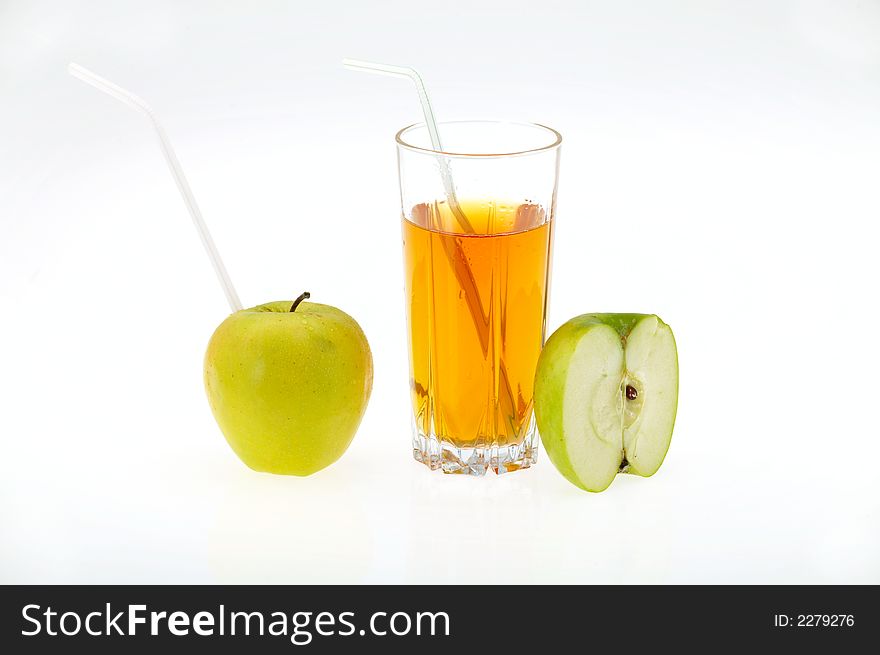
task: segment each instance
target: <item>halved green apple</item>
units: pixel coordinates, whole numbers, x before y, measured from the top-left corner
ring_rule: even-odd
[[[588,491],[599,492],[607,488],[618,472],[628,472],[647,477],[654,474],[662,464],[672,436],[677,407],[678,389],[678,366],[676,345],[671,328],[655,315],[635,314],[587,314],[572,319],[559,328],[546,343],[538,362],[535,383],[535,411],[541,439],[552,463],[572,483]]]

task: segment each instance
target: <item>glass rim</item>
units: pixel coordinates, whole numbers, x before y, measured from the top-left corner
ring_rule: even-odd
[[[514,157],[530,155],[552,150],[561,146],[562,136],[556,129],[538,123],[500,120],[458,120],[456,121],[441,121],[437,125],[474,124],[511,125],[521,127],[537,128],[547,133],[553,139],[551,143],[537,147],[507,152],[485,153],[478,153],[456,152],[416,146],[404,140],[404,135],[411,130],[418,128],[426,128],[426,122],[420,122],[411,124],[399,130],[394,137],[399,147],[413,152],[457,158],[476,159],[485,159]]]

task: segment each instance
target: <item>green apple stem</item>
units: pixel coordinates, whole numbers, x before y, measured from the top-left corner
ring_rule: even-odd
[[[296,310],[300,303],[306,299],[310,298],[310,293],[306,291],[301,294],[293,303],[289,311],[292,313]]]

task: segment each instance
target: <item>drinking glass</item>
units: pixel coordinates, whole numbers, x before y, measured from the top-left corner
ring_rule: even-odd
[[[439,124],[443,148],[434,150],[427,127],[421,123],[401,129],[396,135],[400,183],[413,428],[413,454],[417,461],[446,473],[482,475],[489,469],[502,473],[530,467],[537,459],[537,437],[533,412],[533,386],[536,363],[544,342],[561,139],[561,134],[543,125],[492,121],[460,121]]]

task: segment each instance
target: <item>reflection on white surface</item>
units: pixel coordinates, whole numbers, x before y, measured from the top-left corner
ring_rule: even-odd
[[[371,529],[361,503],[345,478],[328,472],[308,480],[255,474],[236,477],[217,500],[208,533],[207,555],[210,570],[215,581],[223,583],[297,584],[320,583],[359,583],[374,557]]]

